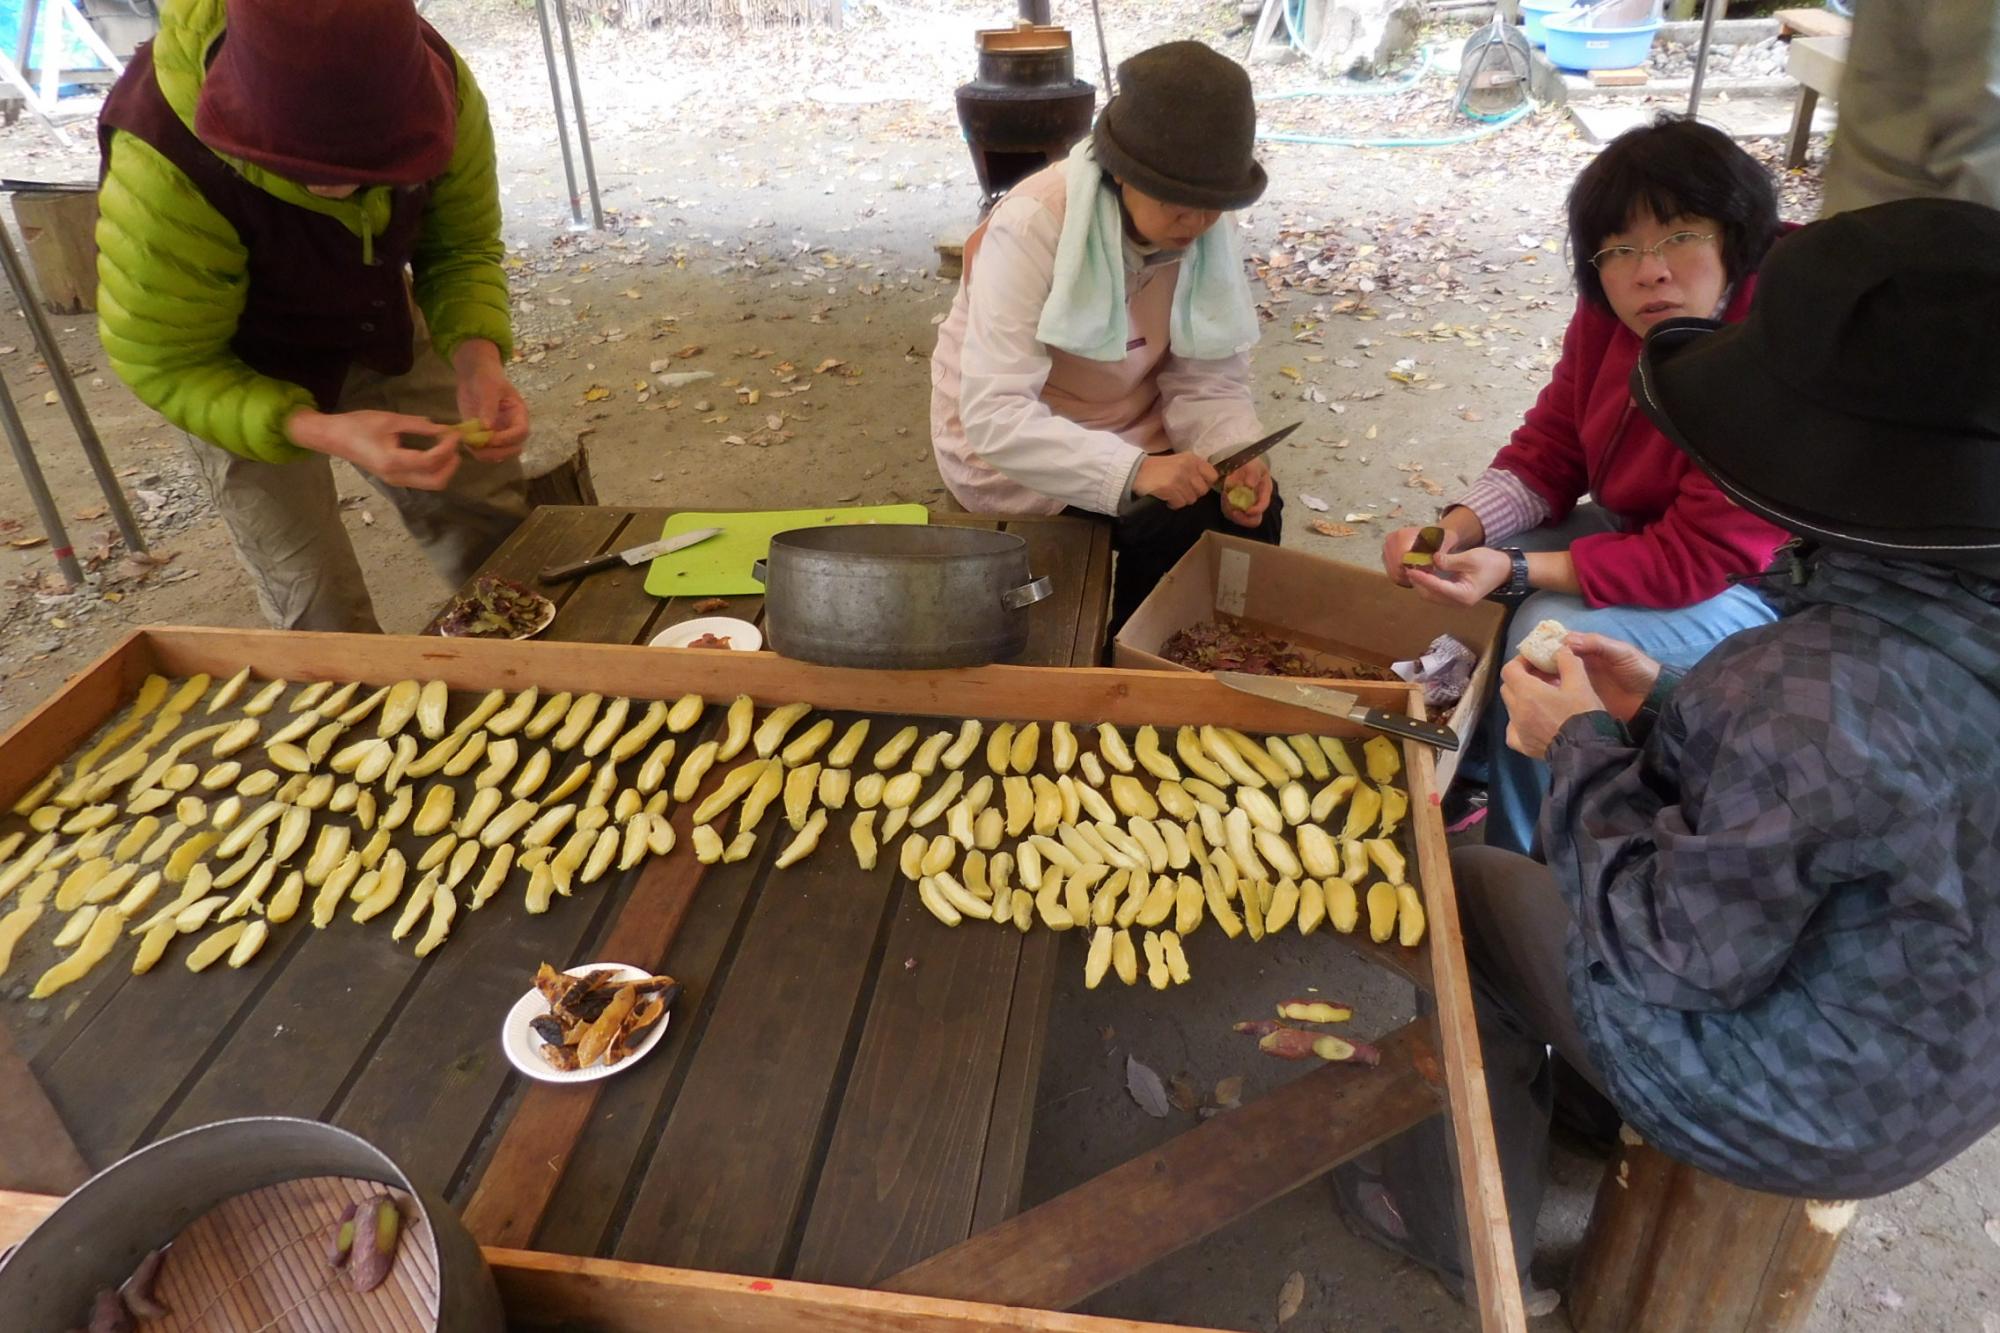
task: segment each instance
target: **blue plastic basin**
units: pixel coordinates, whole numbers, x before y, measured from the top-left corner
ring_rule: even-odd
[[[1564,13],[1576,7],[1573,0],[1520,0],[1520,11],[1524,21],[1524,32],[1533,47],[1543,47],[1547,44],[1544,28],[1545,20],[1551,16]]]
[[[1579,27],[1567,16],[1550,16],[1543,23],[1547,55],[1553,64],[1566,70],[1582,72],[1592,70],[1636,67],[1646,64],[1656,34],[1662,25],[1658,20],[1635,26],[1612,28]]]

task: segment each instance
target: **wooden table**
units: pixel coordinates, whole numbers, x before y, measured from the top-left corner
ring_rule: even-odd
[[[656,861],[616,895],[455,941],[426,965],[366,931],[293,932],[281,958],[236,975],[163,969],[139,983],[110,972],[70,1003],[0,1006],[0,1187],[60,1190],[161,1135],[231,1115],[290,1114],[330,1120],[362,1134],[463,1208],[483,1242],[723,1271],[869,1285],[1015,1212],[1052,991],[1056,937],[1048,932],[937,932],[915,898],[830,856],[823,894],[764,894],[765,858],[710,869],[692,899],[689,857]],[[688,985],[664,1044],[632,1073],[581,1089],[535,1086],[513,1074],[495,1042],[498,1020],[542,959],[570,963],[609,958],[657,962]],[[940,514],[935,521],[1004,528],[1027,539],[1035,572],[1055,575],[1055,595],[1032,608],[1027,665],[1096,664],[1106,635],[1110,580],[1109,526],[1073,519],[995,520]],[[670,511],[543,506],[491,560],[485,571],[531,580],[543,566],[655,538]],[[644,568],[618,567],[554,591],[561,609],[545,641],[639,643],[694,613],[691,599],[660,600],[643,593]],[[761,598],[730,598],[729,614],[757,619]]]
[[[685,855],[653,859],[596,897],[535,917],[504,897],[456,927],[450,945],[426,961],[384,945],[377,930],[293,930],[243,972],[160,969],[139,982],[109,969],[45,1005],[0,1000],[0,1189],[57,1192],[161,1135],[229,1116],[282,1113],[328,1120],[361,1134],[459,1207],[478,1240],[491,1245],[1062,1311],[1450,1105],[1470,1208],[1484,1328],[1522,1328],[1512,1257],[1441,830],[1434,816],[1412,821],[1432,935],[1419,951],[1342,936],[1343,943],[1434,992],[1438,1013],[1384,1037],[1379,1070],[1326,1065],[1023,1213],[1017,1210],[1060,938],[1049,931],[939,930],[891,866],[866,875],[841,856],[815,858],[772,880],[766,856],[704,868]],[[615,960],[654,965],[686,986],[665,1040],[638,1068],[581,1087],[531,1084],[514,1074],[497,1047],[497,1022],[540,962]],[[1029,542],[1034,573],[1054,575],[1056,595],[1032,608],[1027,664],[1088,666],[1100,658],[1111,583],[1108,527],[1061,518],[1006,521]],[[617,567],[563,590],[549,642],[635,644],[695,612],[692,598],[659,602],[643,593],[644,570]],[[656,537],[669,511],[560,507],[539,509],[487,566],[512,576]],[[302,680],[325,672],[330,639],[267,634],[230,656],[229,632],[163,631],[201,659],[178,674],[254,660],[260,674]],[[451,650],[357,637],[342,644],[357,678],[464,675]],[[64,705],[92,719],[23,768],[46,769],[137,684],[108,659],[79,676]],[[1138,701],[1119,672],[1079,672],[1069,690],[1089,715],[1118,720]],[[887,673],[851,673],[850,703],[892,729],[905,690]],[[700,688],[719,699],[745,674],[766,702],[791,664],[761,654]],[[960,687],[1017,712],[1050,687],[1001,672]],[[1429,812],[1435,793],[1430,753],[1406,746],[1412,800]],[[513,662],[514,680],[546,665],[547,646],[479,645]],[[1152,677],[1155,695],[1218,690],[1197,676]],[[647,688],[621,656],[619,681],[584,687],[634,695]],[[933,521],[991,527],[995,519],[938,514]],[[760,599],[734,598],[730,611],[754,619]],[[1281,709],[1225,692],[1235,710]],[[40,713],[23,730],[60,729]]]
[[[1804,163],[1819,101],[1822,97],[1837,100],[1840,83],[1844,73],[1848,40],[1846,36],[1797,37],[1790,42],[1787,57],[1787,73],[1800,84],[1793,125],[1788,138],[1785,162],[1787,169],[1796,169]]]

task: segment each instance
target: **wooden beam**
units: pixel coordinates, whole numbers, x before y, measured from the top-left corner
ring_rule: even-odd
[[[1430,816],[1412,821],[1418,871],[1429,927],[1431,988],[1453,1130],[1453,1141],[1467,1227],[1465,1237],[1471,1260],[1481,1327],[1487,1333],[1512,1333],[1527,1327],[1472,995],[1447,842],[1441,818]],[[1431,813],[1437,804],[1434,752],[1426,746],[1406,742],[1403,748],[1412,808]]]
[[[1031,1308],[1064,1309],[1245,1216],[1252,1211],[1436,1113],[1440,1094],[1432,1082],[1436,1062],[1423,1024],[1412,1022],[1380,1042],[1381,1066],[1323,1065],[1239,1110],[1221,1116],[890,1278],[884,1290],[945,1297],[971,1297]]]
[[[462,1212],[467,1228],[483,1243],[521,1247],[532,1241],[604,1086],[600,1081],[577,1085],[537,1084],[528,1090],[503,1132],[493,1155]],[[691,905],[704,868],[690,857],[658,857],[648,861],[603,946],[603,956],[655,967],[661,964]],[[691,811],[684,807],[676,821],[680,837],[687,837]]]

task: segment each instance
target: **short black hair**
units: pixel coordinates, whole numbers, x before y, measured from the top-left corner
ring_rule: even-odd
[[[1592,260],[1607,238],[1624,230],[1635,214],[1644,210],[1663,222],[1681,216],[1709,217],[1722,225],[1721,252],[1732,284],[1756,272],[1779,231],[1776,189],[1767,170],[1722,131],[1682,116],[1664,113],[1652,124],[1619,134],[1578,176],[1568,196],[1569,237],[1576,283],[1583,294],[1601,306],[1609,306]]]

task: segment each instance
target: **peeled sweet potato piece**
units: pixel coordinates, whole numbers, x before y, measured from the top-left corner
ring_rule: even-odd
[[[1348,1021],[1352,1016],[1351,1007],[1322,1000],[1304,999],[1296,999],[1280,1003],[1276,1008],[1278,1018],[1299,1022],[1324,1024]]]
[[[1370,1044],[1353,1042],[1330,1035],[1320,1035],[1312,1042],[1311,1053],[1328,1062],[1350,1062],[1373,1066],[1380,1065],[1379,1050]]]

